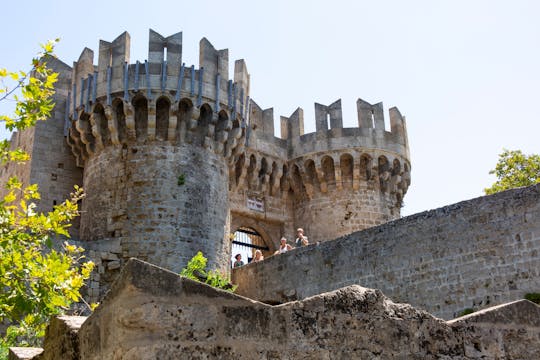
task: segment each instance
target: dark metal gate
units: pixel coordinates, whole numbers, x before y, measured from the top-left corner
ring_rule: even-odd
[[[245,254],[249,263],[254,254],[255,250],[260,250],[264,252],[269,251],[269,248],[264,241],[262,237],[258,232],[251,228],[245,227],[239,227],[234,234],[234,238],[232,241],[231,253],[233,257],[237,254]],[[244,255],[243,257],[245,260],[246,258]]]

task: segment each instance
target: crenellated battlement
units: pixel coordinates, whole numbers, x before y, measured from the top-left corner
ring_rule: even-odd
[[[163,141],[197,143],[229,158],[242,150],[244,142],[239,140],[244,136],[249,97],[249,76],[245,62],[241,59],[235,62],[234,80],[229,80],[228,69],[229,65],[228,50],[216,50],[205,37],[200,42],[199,69],[194,66],[187,67],[182,61],[182,32],[166,38],[150,29],[148,61],[129,64],[130,40],[129,34],[125,32],[111,42],[100,41],[98,64],[93,66],[94,51],[84,48],[78,61],[73,64],[72,87],[69,91],[70,102],[67,106],[72,122],[68,140],[80,166],[92,155],[108,145],[118,145],[129,142]]]
[[[150,29],[149,34],[148,59],[130,64],[130,36],[126,31],[111,42],[100,40],[97,66],[93,64],[94,52],[85,47],[78,61],[74,63],[73,69],[71,114],[75,114],[79,108],[104,100],[107,105],[111,105],[114,96],[120,96],[128,102],[135,92],[146,96],[148,100],[155,100],[160,94],[169,93],[177,101],[184,97],[191,97],[198,108],[204,103],[208,103],[216,113],[225,108],[230,109],[233,115],[245,118],[249,96],[249,74],[244,60],[235,60],[234,79],[229,80],[229,58],[227,49],[218,50],[204,37],[199,43],[199,67],[189,66],[182,62],[182,32],[166,37]]]
[[[284,159],[283,163],[298,168],[298,181],[291,180],[290,183],[298,189],[298,184],[302,184],[309,199],[315,191],[327,192],[328,187],[323,168],[323,159],[329,159],[340,168],[342,162],[348,163],[344,167],[353,167],[350,171],[351,179],[345,181],[352,183],[352,189],[357,190],[360,186],[360,179],[370,180],[373,174],[380,174],[380,190],[398,194],[399,203],[410,182],[410,165],[405,120],[396,107],[390,108],[390,131],[386,131],[382,102],[374,105],[358,98],[358,128],[343,128],[341,99],[327,106],[315,102],[315,118],[316,132],[304,134],[304,122],[303,111],[300,107],[289,117],[281,116],[281,139],[274,137],[274,128],[273,109],[262,110],[252,99],[250,103],[250,131],[248,135],[247,148],[255,157],[266,158],[278,157]],[[331,177],[337,179],[336,188],[341,190],[348,187],[340,182],[343,176],[339,173]],[[341,172],[349,173],[348,169]]]
[[[315,151],[318,146],[317,142],[322,140],[327,146],[326,151],[335,150],[331,147],[338,143],[345,143],[347,147],[358,147],[377,148],[381,150],[397,151],[404,157],[409,157],[408,150],[405,119],[396,107],[389,108],[390,131],[386,131],[382,102],[373,105],[361,99],[357,99],[358,117],[358,127],[344,129],[343,124],[341,98],[330,105],[315,104],[315,132],[304,134],[304,121],[303,108],[298,108],[290,117],[280,116],[281,138],[287,141],[281,145],[286,145],[292,158]],[[273,108],[263,110],[251,99],[250,104],[250,120],[251,128],[262,138],[269,140],[274,134]],[[305,145],[311,143],[311,147]],[[350,140],[340,140],[350,138]]]

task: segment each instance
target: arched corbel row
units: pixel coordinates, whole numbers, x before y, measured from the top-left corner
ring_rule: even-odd
[[[83,166],[85,162],[89,155],[87,151],[86,146],[82,141],[80,136],[80,132],[77,130],[76,125],[76,121],[73,121],[72,124],[71,128],[69,130],[69,137],[73,146],[77,149],[75,155],[79,157],[80,159],[80,166]]]
[[[401,186],[404,194],[406,193],[411,182],[410,169],[409,165],[406,162],[404,165],[404,169],[402,177]]]
[[[243,133],[242,132],[242,128],[238,127],[233,127],[231,131],[230,130],[229,135],[224,147],[225,149],[225,157],[227,158],[233,155],[239,154],[243,149],[243,144],[239,144],[239,139],[242,138]],[[241,145],[241,147],[236,150],[233,154],[233,150]]]
[[[214,139],[216,143],[216,153],[224,153],[225,149],[225,144],[228,139],[230,130],[232,129],[232,123],[229,119],[229,115],[225,110],[221,110],[218,115],[218,117],[215,132]]]
[[[66,137],[66,141],[70,147],[75,157],[76,161],[76,165],[79,167],[83,167],[84,165],[84,160],[82,156],[81,149],[77,142],[73,136],[72,134],[75,132],[73,128],[69,128],[68,130],[68,134]]]
[[[75,126],[80,136],[80,140],[84,145],[86,149],[86,153],[90,156],[94,154],[95,150],[95,139],[92,133],[91,124],[89,119],[91,114],[89,114],[81,110],[78,115],[78,120],[75,121]]]
[[[224,108],[217,112],[212,108],[213,104],[203,103],[199,107],[193,106],[193,101],[188,97],[174,101],[168,94],[162,93],[157,97],[150,99],[143,92],[139,91],[129,96],[112,96],[108,99],[109,103],[105,104],[99,99],[92,103],[90,108],[83,108],[79,109],[73,125],[78,134],[76,139],[69,139],[70,147],[76,148],[80,142],[85,152],[72,150],[75,156],[91,156],[108,146],[116,146],[135,142],[140,143],[144,142],[163,141],[178,143],[193,143],[215,153],[226,157],[228,163],[234,162],[235,158],[245,150],[244,130],[240,125],[242,118],[232,119],[228,109]],[[262,181],[268,183],[269,179]]]

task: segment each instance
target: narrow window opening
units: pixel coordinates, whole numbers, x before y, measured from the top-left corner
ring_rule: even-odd
[[[326,121],[327,129],[331,129],[331,127],[330,114],[328,113],[326,113]]]
[[[57,167],[60,169],[64,169],[64,164],[62,163],[58,163]]]

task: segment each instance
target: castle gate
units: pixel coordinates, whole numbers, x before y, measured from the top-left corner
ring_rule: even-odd
[[[260,250],[264,256],[269,256],[271,253],[270,248],[261,235],[255,229],[248,227],[241,226],[234,232],[234,236],[231,241],[231,254],[232,258],[231,261],[234,262],[234,256],[241,253],[244,263],[248,263],[253,257],[256,250]]]

